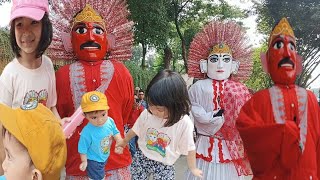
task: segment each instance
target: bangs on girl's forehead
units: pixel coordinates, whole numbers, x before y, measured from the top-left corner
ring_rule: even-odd
[[[171,95],[170,90],[170,85],[163,79],[161,79],[161,80],[157,82],[152,85],[147,93],[147,99],[148,103],[149,103],[153,105],[164,106],[167,104],[168,100],[168,97],[169,99]]]
[[[148,104],[152,106],[159,106],[163,105],[161,102],[159,97],[155,96],[155,94],[152,94],[148,95],[146,99],[147,99]]]
[[[23,17],[19,17],[13,20],[14,21],[16,22],[22,20]]]
[[[27,19],[31,22],[41,22],[41,20],[37,20],[27,17],[23,17],[25,16],[21,17],[18,17],[11,22],[15,22],[13,23],[24,21],[22,20]]]

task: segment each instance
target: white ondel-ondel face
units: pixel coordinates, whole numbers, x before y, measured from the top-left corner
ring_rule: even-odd
[[[230,54],[226,53],[215,53],[210,55],[209,55],[208,59],[207,72],[207,76],[212,79],[219,80],[224,80],[229,78],[231,74],[235,69],[233,67],[232,57]]]

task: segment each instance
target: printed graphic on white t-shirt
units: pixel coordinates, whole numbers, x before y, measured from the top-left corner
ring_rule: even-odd
[[[146,143],[146,147],[150,150],[152,150],[159,153],[162,157],[166,157],[166,147],[170,144],[171,140],[169,136],[167,134],[159,132],[156,129],[152,128],[148,128],[146,138],[147,142]]]
[[[45,106],[46,106],[48,97],[48,93],[46,89],[43,89],[38,92],[34,90],[31,90],[25,94],[24,98],[23,105],[29,104],[35,101],[44,105]]]

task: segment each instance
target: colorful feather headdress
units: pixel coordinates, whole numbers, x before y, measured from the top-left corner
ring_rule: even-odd
[[[50,18],[53,25],[53,37],[51,45],[49,46],[47,54],[57,63],[62,64],[67,64],[77,60],[73,53],[70,36],[74,16],[81,10],[88,4],[103,18],[108,36],[108,42],[110,46],[108,54],[108,59],[125,60],[130,59],[132,55],[133,35],[132,26],[133,28],[133,22],[128,20],[129,12],[127,8],[127,4],[125,0],[53,0],[50,13]]]
[[[226,22],[212,21],[203,28],[200,32],[196,34],[191,43],[189,51],[188,64],[188,75],[195,78],[202,79],[206,78],[206,74],[200,72],[200,60],[207,59],[214,46],[222,43],[227,45],[231,50],[233,59],[234,59],[240,62],[240,67],[239,67],[237,75],[232,75],[231,79],[239,81],[243,81],[249,78],[252,70],[252,52],[250,44],[249,46],[249,41],[245,35],[245,31],[237,24],[234,22]]]

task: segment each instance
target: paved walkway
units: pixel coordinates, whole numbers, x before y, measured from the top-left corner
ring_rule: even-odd
[[[185,173],[188,167],[187,168],[187,163],[186,156],[181,156],[175,164],[176,176],[176,180],[184,180],[185,176]],[[64,180],[65,179],[63,175],[61,178],[61,180]],[[251,178],[247,178],[246,180],[251,180]],[[152,180],[152,177],[149,179]],[[63,172],[62,174],[64,174]]]
[[[176,163],[175,164],[176,176],[176,180],[183,180],[185,177],[185,172],[186,172],[188,168],[186,156],[180,156],[180,157]]]
[[[188,167],[187,168],[187,163],[186,156],[181,156],[175,164],[176,176],[176,180],[184,180],[185,178],[185,173]],[[253,177],[249,177],[244,180],[251,180],[252,178]]]

